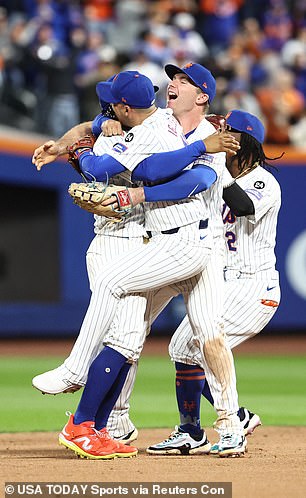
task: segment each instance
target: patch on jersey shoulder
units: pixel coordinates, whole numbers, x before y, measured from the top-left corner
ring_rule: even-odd
[[[212,154],[202,154],[198,160],[199,164],[203,163],[205,164],[209,163],[213,163],[214,161],[214,156],[213,158]]]
[[[122,153],[126,151],[128,147],[125,144],[121,143],[117,143],[113,145],[112,149],[117,152],[120,153]]]
[[[262,181],[256,181],[254,184],[254,188],[259,189],[263,189],[265,187],[265,183]]]
[[[134,134],[131,132],[127,134],[125,138],[125,142],[131,142],[134,138]]]

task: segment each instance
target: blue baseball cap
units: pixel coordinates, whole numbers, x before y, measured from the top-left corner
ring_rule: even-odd
[[[150,79],[137,71],[124,71],[114,76],[113,81],[99,82],[96,86],[96,91],[100,101],[113,104],[122,103],[137,108],[149,108],[155,103],[155,89]]]
[[[202,90],[203,93],[207,94],[209,98],[209,102],[211,103],[215,96],[216,92],[216,83],[215,79],[210,71],[203,66],[197,63],[188,63],[181,68],[171,64],[167,64],[165,67],[165,71],[169,78],[172,80],[174,76],[179,73],[183,73],[187,75],[190,80],[198,87]]]
[[[264,141],[265,135],[265,130],[264,126],[260,120],[254,115],[244,111],[238,110],[231,110],[226,116],[226,123],[236,130],[246,133],[250,135],[257,140],[261,145]]]

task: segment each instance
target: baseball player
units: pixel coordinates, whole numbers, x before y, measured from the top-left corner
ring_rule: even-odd
[[[224,203],[223,212],[224,233],[226,254],[224,273],[225,295],[223,316],[224,328],[229,346],[233,348],[249,338],[259,333],[270,321],[277,309],[280,301],[279,275],[275,268],[275,247],[277,218],[281,203],[281,193],[279,185],[274,176],[264,168],[267,159],[262,148],[264,137],[264,127],[256,117],[246,112],[234,110],[227,115],[227,124],[240,141],[241,147],[236,156],[227,161],[227,166],[231,174],[252,200],[252,208],[247,216],[237,216]],[[184,453],[189,444],[196,450],[196,436],[200,429],[200,401],[202,393],[213,404],[213,396],[204,375],[205,367],[202,362],[199,349],[195,343],[190,325],[186,316],[173,336],[169,346],[169,352],[176,369],[176,388],[180,419],[180,426],[165,440],[148,448],[148,452],[154,454]],[[251,433],[257,425],[261,424],[259,417],[244,408],[240,408],[239,415],[247,433]],[[219,453],[218,443],[211,448],[211,453]]]
[[[106,265],[108,254],[116,255],[135,246],[137,247],[143,244],[143,238],[146,234],[142,225],[142,214],[139,209],[126,220],[123,227],[122,223],[114,225],[107,224],[105,219],[96,217],[95,230],[96,236],[87,253],[87,262],[88,272],[91,289],[93,288],[96,277]],[[82,334],[83,328],[70,355],[65,364],[57,369],[35,377],[33,381],[33,385],[44,392],[55,394],[59,392],[76,390],[85,382],[89,365],[92,360],[102,348],[102,340],[95,344],[88,333]],[[120,423],[115,434],[118,439],[124,439],[127,443],[137,438],[137,431],[128,418],[128,402],[120,406]],[[39,152],[35,151],[32,159],[39,170],[42,165],[39,158]],[[186,174],[184,180],[185,193],[180,195],[184,199],[190,192],[186,183]],[[55,148],[52,142],[43,147],[50,151],[51,146]],[[58,154],[56,150],[52,158]],[[128,304],[129,310],[131,309],[131,303]],[[62,150],[67,150],[65,145]],[[133,382],[129,382],[130,388]],[[122,318],[126,315],[122,313]],[[126,401],[130,398],[126,396]]]
[[[155,203],[145,210],[145,229],[153,235],[151,242],[140,251],[131,251],[128,256],[131,268],[126,269],[126,256],[117,259],[116,266],[107,270],[97,278],[86,318],[91,321],[94,315],[95,328],[91,332],[93,338],[110,327],[122,297],[126,295],[142,292],[170,285],[177,291],[183,294],[195,337],[204,353],[207,366],[205,375],[214,377],[215,384],[219,384],[215,391],[215,406],[218,414],[217,427],[221,434],[219,455],[224,451],[244,453],[245,441],[237,414],[238,402],[235,384],[235,373],[231,355],[218,326],[222,285],[220,286],[221,265],[207,269],[207,260],[201,246],[205,240],[204,249],[208,248],[210,234],[207,230],[207,221],[197,218],[205,213],[208,215],[212,226],[210,233],[214,234],[219,220],[222,185],[219,180],[209,189],[207,197],[197,199],[201,203]],[[145,339],[139,334],[128,337],[117,331],[116,335],[108,334],[104,341],[105,347],[90,367],[88,378],[76,415],[75,423],[79,425],[90,416],[95,419],[96,427],[106,422],[105,418],[106,392],[110,384],[106,381],[98,388],[94,381],[97,376],[104,378],[104,367],[111,361],[113,376],[109,376],[112,387],[119,381],[113,379],[116,372],[120,373],[126,359],[137,361]],[[179,79],[184,86],[191,79],[197,83],[190,83],[204,104],[212,93],[210,75],[206,73],[204,82],[196,65],[191,64],[182,69],[172,66],[168,66],[168,71],[182,75]],[[81,156],[81,167],[96,166],[90,173],[99,176],[103,160],[88,153]],[[134,170],[135,157],[120,156],[120,161]],[[128,147],[120,147],[116,145],[114,156],[119,159],[118,155],[125,153]],[[203,118],[197,130],[200,134],[208,123]],[[113,90],[108,98],[119,98],[118,92]],[[198,85],[203,85],[206,93],[196,91]],[[121,362],[117,354],[113,359],[113,350],[122,355]],[[123,122],[122,108],[119,115]],[[98,409],[104,411],[104,419]],[[186,254],[184,246],[189,247]],[[112,85],[117,86],[117,79]],[[73,418],[68,423],[73,425]],[[209,309],[211,316],[207,317]],[[94,392],[96,397],[94,402],[93,397]]]
[[[198,66],[197,64],[196,66]],[[183,72],[182,71],[182,73],[183,73]]]
[[[174,283],[190,276],[195,275],[205,267],[210,248],[209,233],[207,230],[207,222],[201,219],[203,213],[202,202],[195,201],[187,199],[190,202],[181,203],[181,208],[176,202],[176,206],[180,209],[174,209],[172,202],[166,206],[155,206],[147,213],[147,230],[152,227],[159,227],[159,234],[155,237],[156,242],[146,246],[146,251],[136,251],[137,263],[138,263],[139,254],[146,256],[149,263],[156,262],[156,268],[159,272],[159,279],[153,285],[157,286],[161,286],[165,283]],[[117,303],[116,304],[117,295],[127,293],[131,284],[133,284],[132,291],[136,293],[139,285],[142,290],[151,289],[152,283],[138,283],[133,272],[134,281],[128,274],[129,280],[125,282],[126,290],[121,289],[124,280],[120,277],[120,288],[116,287],[116,277],[110,273],[105,275],[104,279],[111,278],[110,285],[103,285],[103,291],[106,298],[106,303],[103,314],[97,311],[97,307],[96,294],[100,297],[102,285],[98,286],[98,278],[95,283],[91,303],[86,316],[90,322],[95,313],[98,324],[96,328],[107,330],[111,323]],[[113,384],[112,377],[116,371],[115,364],[118,366],[117,371],[121,373],[127,357],[120,353],[114,354],[115,348],[112,348],[105,348],[96,359],[93,364],[89,373],[88,382],[84,391],[76,416],[76,425],[82,425],[84,414],[90,411],[96,415],[98,407],[93,401],[89,402],[88,397],[90,398],[88,386],[91,382],[90,373],[96,369],[103,356],[104,362],[114,362],[111,370],[113,375],[109,376],[110,381],[103,383],[103,390]],[[167,249],[167,258],[166,260],[170,273],[165,280],[164,272],[159,270],[160,258],[159,245]],[[129,119],[129,110],[125,104],[119,104],[123,107],[116,107],[115,109],[121,118],[123,122],[137,124],[141,122]],[[72,417],[60,437],[62,443],[69,447],[73,444],[74,450],[76,444],[72,442],[73,437],[67,439],[68,426],[74,426]],[[125,153],[128,148],[124,143],[120,144],[115,144],[112,149],[112,153],[115,157],[119,154]],[[137,158],[135,161],[135,154],[131,155],[126,154],[124,159],[127,165],[133,170],[137,163]],[[177,131],[177,124],[174,122],[168,125],[168,131],[172,134],[171,141],[174,135],[178,141],[182,140]],[[120,75],[113,84],[111,98],[116,99],[118,86],[122,79]],[[168,215],[162,219],[155,213],[162,207],[165,209],[164,214]],[[158,241],[160,236],[176,234],[180,231],[179,237],[162,237],[162,244]],[[177,264],[177,254],[180,254],[180,268],[174,268]],[[122,346],[122,340],[119,344],[114,345],[124,351],[129,351]],[[134,345],[127,344],[129,348],[133,348],[136,353],[138,352]],[[172,226],[179,221],[182,226],[176,227]],[[152,122],[152,118],[149,122],[151,128],[150,132],[152,137]],[[187,243],[188,249],[188,254],[183,250]],[[76,432],[76,428],[72,427],[72,431],[70,435]],[[127,100],[126,89],[123,97]],[[132,251],[129,255],[133,258],[134,255]],[[164,268],[165,259],[161,264]],[[140,275],[144,274],[142,267]],[[132,115],[132,119],[139,116]],[[88,159],[101,159],[92,157]],[[113,290],[109,293],[111,285]],[[101,161],[99,161],[99,168],[101,165]],[[141,97],[141,92],[137,94]],[[166,207],[171,208],[166,211]],[[154,280],[157,276],[155,272]],[[167,118],[169,121],[169,112]],[[170,271],[173,266],[173,272]],[[141,152],[143,156],[143,148]],[[123,275],[123,267],[121,275]],[[95,415],[96,423],[97,419]]]

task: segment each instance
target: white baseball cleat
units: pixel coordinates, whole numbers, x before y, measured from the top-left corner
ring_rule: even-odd
[[[258,426],[262,425],[260,418],[258,415],[253,413],[249,410],[247,408],[241,407],[238,411],[238,415],[241,423],[243,427],[245,436],[246,435],[251,435]]]
[[[190,433],[181,432],[177,426],[168,438],[157,444],[151,446],[147,448],[146,452],[155,455],[159,454],[163,455],[174,454],[182,455],[203,454],[207,454],[210,452],[211,446],[207,438],[204,430],[202,430],[200,434],[196,439],[189,434]]]
[[[218,453],[219,457],[240,457],[245,455],[247,443],[245,436],[240,434],[229,433],[221,436],[220,440],[218,443]]]
[[[71,373],[63,365],[54,369],[46,372],[36,376],[32,379],[32,383],[33,387],[39,390],[44,394],[56,395],[62,393],[72,393],[82,388],[84,386],[74,383],[69,379],[69,375],[71,378]]]
[[[136,440],[138,436],[138,432],[137,428],[134,428],[132,431],[126,434],[124,434],[120,436],[110,436],[115,440],[117,440],[123,442],[124,444],[128,444]]]

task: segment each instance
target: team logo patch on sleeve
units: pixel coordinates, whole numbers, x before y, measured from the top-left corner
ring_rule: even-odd
[[[254,184],[254,188],[259,189],[263,189],[265,187],[265,183],[262,181],[256,181]]]
[[[117,143],[111,148],[115,151],[119,153],[122,153],[126,151],[128,147],[125,144],[121,143]]]
[[[213,163],[214,161],[214,159],[212,155],[210,154],[203,154],[203,156],[202,154],[198,160],[200,164],[203,163],[201,164],[205,163],[205,164],[209,163]]]

